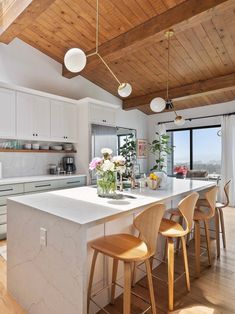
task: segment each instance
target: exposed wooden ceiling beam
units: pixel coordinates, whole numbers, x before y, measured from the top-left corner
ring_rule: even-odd
[[[128,53],[150,44],[158,42],[164,39],[164,32],[170,28],[174,28],[175,32],[179,31],[183,31],[203,21],[211,18],[217,6],[219,10],[226,8],[228,4],[234,5],[234,0],[186,0],[178,5],[153,18],[123,34],[99,46],[99,53],[104,57],[107,62],[110,62],[125,56]],[[99,61],[96,55],[88,60],[89,69],[96,67]],[[78,73],[70,73],[63,64],[63,68],[62,75],[69,78],[82,74],[82,72]],[[88,54],[93,51],[89,51]]]
[[[55,0],[15,0],[5,13],[1,18],[0,33],[0,42],[8,44],[16,37],[26,28],[34,22]]]
[[[208,80],[200,81],[190,84],[173,88],[169,90],[170,99],[179,101],[180,100],[189,99],[197,95],[207,94],[212,93],[216,91],[224,91],[232,89],[230,88],[235,88],[235,73],[230,74],[222,76],[209,79]],[[143,106],[150,104],[151,100],[156,97],[161,97],[165,99],[166,95],[166,90],[161,90],[147,95],[136,97],[131,98],[123,101],[123,110],[139,109]]]

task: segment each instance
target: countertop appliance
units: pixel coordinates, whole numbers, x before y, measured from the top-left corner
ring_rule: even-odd
[[[63,160],[63,166],[64,170],[66,173],[67,174],[74,174],[76,171],[75,161],[74,157],[64,157]]]

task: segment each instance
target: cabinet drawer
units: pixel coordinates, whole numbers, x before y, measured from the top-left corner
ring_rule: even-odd
[[[0,196],[11,195],[23,193],[24,189],[24,188],[23,184],[15,184],[13,185],[4,185],[0,186]]]
[[[0,216],[3,215],[5,215],[7,212],[7,207],[5,204],[4,206],[0,206]]]
[[[0,226],[4,224],[6,224],[7,220],[7,214],[0,214]]]
[[[58,184],[56,181],[38,181],[40,182],[26,183],[25,184],[25,193],[32,192],[42,191],[56,189]]]
[[[7,224],[2,224],[4,225],[0,225],[0,240],[6,239],[7,228]]]
[[[59,187],[57,188],[67,188],[78,187],[86,185],[86,178],[85,176],[81,176],[81,177],[72,178],[68,179],[58,180],[57,186]]]

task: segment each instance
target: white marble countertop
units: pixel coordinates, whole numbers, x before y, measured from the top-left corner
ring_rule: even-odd
[[[62,179],[73,178],[77,177],[86,176],[85,174],[74,174],[72,175],[44,175],[34,176],[18,177],[4,178],[0,179],[0,186],[3,185],[13,184],[24,183],[34,182],[41,181],[45,181],[58,180]]]
[[[55,191],[9,198],[9,202],[16,202],[59,217],[65,219],[72,221],[81,225],[85,225],[88,227],[105,221],[114,219],[121,215],[128,213],[132,210],[145,207],[153,203],[161,201],[165,201],[179,197],[184,196],[193,191],[198,191],[209,188],[216,184],[212,182],[192,180],[186,180],[172,178],[168,178],[168,182],[167,187],[154,191],[147,188],[141,189],[137,189],[133,191],[124,191],[122,194],[128,195],[125,198],[118,200],[103,198],[98,197],[96,188],[89,186],[65,190]]]

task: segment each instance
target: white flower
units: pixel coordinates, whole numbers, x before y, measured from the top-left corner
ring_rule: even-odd
[[[125,173],[126,169],[126,166],[124,165],[122,166],[117,166],[116,170],[117,168],[117,172],[118,170],[121,174]]]
[[[112,159],[113,162],[117,163],[117,164],[122,166],[125,165],[126,161],[126,160],[123,156],[119,155],[120,156],[114,156]]]
[[[108,148],[103,148],[102,150],[101,148],[101,152],[103,155],[106,154],[110,155],[114,152],[110,149]]]
[[[104,162],[102,166],[101,165],[101,170],[104,171],[115,171],[115,167],[114,163],[109,160],[104,160]]]

